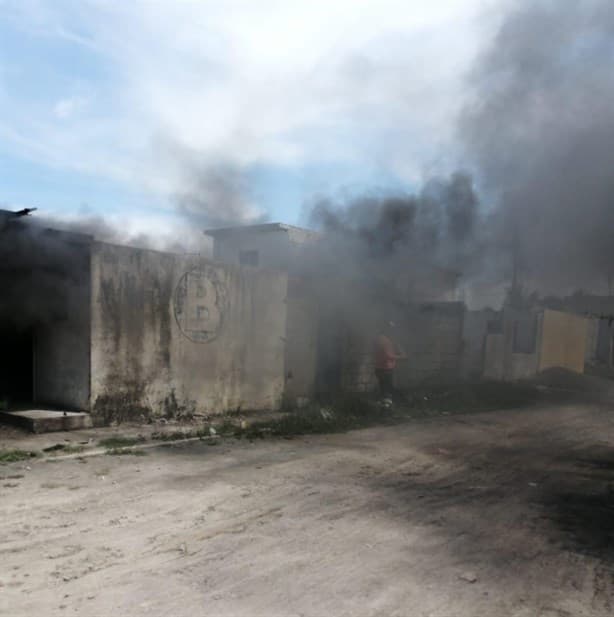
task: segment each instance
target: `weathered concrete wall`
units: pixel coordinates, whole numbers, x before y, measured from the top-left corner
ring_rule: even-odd
[[[268,228],[265,224],[264,228],[239,228],[233,233],[224,234],[215,238],[213,253],[213,260],[233,265],[240,265],[240,256],[243,251],[257,251],[258,259],[257,267],[283,270],[287,272],[295,271],[303,258],[303,250],[317,240],[317,233],[297,228],[281,229],[274,227]]]
[[[588,318],[587,331],[587,339],[585,353],[585,365],[590,364],[595,365],[598,361],[597,353],[598,349],[599,338],[600,320],[596,318]]]
[[[8,340],[3,350],[6,356],[20,358],[18,376],[27,386],[27,392],[13,393],[9,384],[7,390],[12,396],[19,396],[21,403],[44,405],[55,405],[68,409],[89,409],[89,294],[90,274],[89,257],[91,238],[86,235],[50,229],[40,225],[34,220],[14,220],[12,224],[5,226],[0,234],[0,279],[2,291],[0,295],[0,324],[3,330],[25,333],[17,349],[10,349]],[[2,377],[11,373],[4,369]],[[29,360],[22,363],[24,357]]]
[[[241,407],[252,409],[275,408],[280,405],[284,387],[287,276],[283,274],[260,270],[223,266],[199,257],[169,254],[95,242],[92,252],[92,409],[96,421],[123,420],[138,416],[190,414],[194,412],[217,413]]]
[[[584,373],[584,367],[588,328],[588,320],[573,314],[550,310],[544,310],[539,365],[539,371],[552,367],[562,367],[580,373]]]
[[[70,246],[66,248],[63,276],[58,280],[61,290],[64,306],[60,314],[36,327],[34,342],[35,351],[34,366],[34,397],[36,402],[57,405],[68,409],[89,410],[90,399],[90,243]]]
[[[70,319],[43,326],[36,332],[34,343],[35,347],[34,394],[35,402],[60,406],[70,410],[89,411],[90,397],[90,356],[89,323],[89,297],[84,297],[80,305],[74,307],[75,311]]]
[[[485,348],[484,377],[491,379],[516,380],[530,377],[545,369],[553,367],[564,368],[578,372],[583,372],[587,348],[589,320],[576,315],[549,310],[538,313],[505,309],[503,316],[501,333],[487,335]],[[522,352],[517,350],[523,348],[530,351]]]
[[[459,379],[462,344],[462,335],[464,312],[464,304],[456,302],[439,302],[422,305],[409,312],[405,332],[400,335],[400,343],[408,355],[408,360],[399,363],[397,374],[398,387],[409,387],[415,383],[432,382],[450,382]]]
[[[373,348],[374,342],[373,338],[365,335],[364,333],[353,331],[347,331],[345,338],[341,377],[342,381],[341,386],[343,391],[359,393],[370,392],[376,389],[377,385],[377,381],[375,377],[375,372]]]
[[[532,377],[538,372],[538,353],[511,353],[511,364],[508,375],[508,379],[514,380],[525,379]]]
[[[395,386],[400,389],[409,389],[416,384],[428,382],[435,383],[453,382],[459,378],[461,356],[464,307],[461,303],[438,302],[426,304],[415,307],[409,307],[397,318],[395,331],[390,334],[393,341],[407,353],[407,360],[398,361],[395,373]],[[374,335],[369,337],[360,332],[354,332],[347,340],[344,356],[342,385],[344,390],[356,392],[370,391],[376,387],[372,350]],[[381,314],[394,314],[392,309]]]
[[[300,397],[309,398],[314,394],[316,377],[318,348],[317,349],[319,312],[315,296],[311,292],[308,284],[300,278],[291,277],[288,282],[286,345],[285,367],[286,379],[285,395],[290,402],[295,401]]]
[[[487,379],[511,381],[530,377],[538,373],[539,353],[539,342],[541,338],[542,319],[541,314],[528,311],[522,311],[511,309],[505,309],[501,318],[501,332],[487,334],[485,347],[483,376]]]
[[[488,332],[489,324],[497,320],[500,314],[492,309],[485,309],[476,311],[466,311],[464,317],[463,323],[462,344],[461,375],[464,379],[472,380],[480,379],[483,375],[485,365],[486,343],[486,339]]]
[[[505,379],[504,363],[505,355],[505,338],[504,334],[497,334],[491,333],[486,336],[484,360],[484,379],[503,380]]]

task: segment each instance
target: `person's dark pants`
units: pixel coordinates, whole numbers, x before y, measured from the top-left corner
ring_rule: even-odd
[[[393,369],[375,369],[375,374],[378,381],[379,391],[381,398],[392,398],[394,388],[393,381]]]

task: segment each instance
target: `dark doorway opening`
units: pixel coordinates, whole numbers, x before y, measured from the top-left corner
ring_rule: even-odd
[[[31,328],[14,328],[2,327],[0,331],[0,403],[7,408],[11,409],[32,403],[34,396],[34,345],[33,332]]]

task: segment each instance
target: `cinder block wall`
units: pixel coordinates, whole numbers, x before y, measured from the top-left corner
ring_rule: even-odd
[[[391,335],[406,352],[408,356],[407,360],[398,362],[395,374],[395,385],[400,389],[408,389],[417,384],[427,382],[449,382],[457,380],[460,375],[464,305],[456,302],[451,303],[444,302],[427,304],[417,307],[410,307],[400,318],[394,331]],[[355,335],[348,340],[345,351],[342,386],[344,390],[354,392],[364,392],[373,391],[376,387],[372,349],[375,332],[372,337]]]
[[[414,384],[428,382],[448,382],[457,380],[460,375],[464,305],[457,302],[448,303],[432,303],[419,306],[409,314],[405,334],[405,349],[408,354],[408,361],[399,363],[397,374],[399,387],[410,387]]]

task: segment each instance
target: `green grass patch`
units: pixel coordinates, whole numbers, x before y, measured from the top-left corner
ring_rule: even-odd
[[[114,436],[99,441],[97,445],[110,449],[117,449],[126,448],[145,442],[145,438],[141,436],[135,437]]]
[[[35,452],[16,449],[10,450],[0,450],[0,463],[9,463],[21,461],[36,457],[39,455]]]

